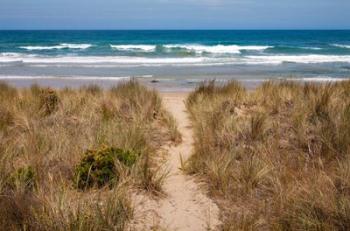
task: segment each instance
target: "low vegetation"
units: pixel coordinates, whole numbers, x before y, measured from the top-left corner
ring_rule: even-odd
[[[138,156],[133,152],[111,147],[107,147],[100,150],[88,150],[83,158],[75,170],[75,174],[77,187],[81,189],[85,189],[93,186],[102,187],[109,183],[110,187],[119,182],[119,177],[120,173],[116,166],[116,162],[127,167],[131,167],[136,161]]]
[[[187,99],[187,106],[192,119],[195,135],[195,152],[185,167],[189,173],[201,175],[209,186],[211,196],[216,199],[222,210],[223,230],[350,230],[350,82],[342,82],[330,84],[301,84],[290,82],[266,82],[254,91],[247,91],[235,81],[220,85],[213,82],[206,82],[197,88]]]
[[[156,92],[147,89],[134,81],[129,81],[105,91],[96,86],[89,86],[78,89],[64,89],[58,90],[33,86],[28,89],[17,89],[0,82],[0,227],[4,230],[125,230],[133,214],[130,195],[130,190],[144,190],[157,193],[161,192],[162,181],[165,173],[160,172],[154,157],[162,144],[179,139],[175,121],[163,110],[160,98]]]

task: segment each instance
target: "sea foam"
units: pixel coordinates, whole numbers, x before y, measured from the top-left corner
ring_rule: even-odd
[[[339,78],[324,76],[319,76],[317,77],[313,77],[297,78],[288,78],[287,80],[297,81],[314,82],[336,82],[348,80],[345,78]]]
[[[31,50],[47,50],[64,49],[86,49],[91,47],[93,45],[89,44],[78,44],[60,43],[62,44],[51,46],[23,46],[19,47],[22,49]]]
[[[140,57],[118,56],[56,56],[52,57],[52,56],[31,55],[18,53],[0,53],[0,62],[19,62],[35,64],[37,63],[46,64],[60,64],[64,63],[91,64],[107,63],[120,64],[164,64],[195,63],[199,63],[206,62],[210,58],[200,57],[172,58],[152,58]]]
[[[239,54],[243,50],[252,50],[261,51],[272,47],[270,46],[250,46],[228,45],[214,45],[180,44],[167,44],[165,45],[158,45],[160,48],[163,47],[165,48],[165,52],[171,53],[175,49],[182,49],[200,54],[202,53],[225,54]],[[155,52],[157,48],[157,45],[144,45],[146,44],[140,45],[111,45],[109,46],[113,49],[122,51],[151,52]]]
[[[350,45],[340,44],[332,44],[333,46],[341,48],[345,48],[350,49]]]
[[[246,62],[250,64],[280,64],[289,62],[292,63],[312,64],[321,63],[342,62],[346,63],[350,63],[350,56],[348,55],[339,56],[335,55],[275,55],[273,56],[247,56],[246,58]]]
[[[125,51],[139,51],[148,52],[152,52],[156,50],[156,46],[154,45],[111,45],[109,46],[113,49]]]
[[[164,45],[165,48],[179,48],[188,50],[193,51],[197,53],[203,53],[224,54],[240,54],[242,50],[257,50],[257,51],[261,50],[261,51],[272,47],[270,46],[249,46],[229,45],[215,45],[209,46],[211,45],[202,45],[190,44],[186,45],[180,44],[171,44],[169,45]]]
[[[317,63],[350,63],[350,55],[256,55],[224,57],[219,56],[209,57],[200,56],[192,57],[143,57],[121,56],[47,56],[31,54],[11,53],[0,53],[0,63],[12,63],[45,64],[49,65],[58,64],[84,64],[88,65],[111,64],[148,66],[165,65],[204,65],[208,66],[213,65],[236,65],[234,64],[243,65],[276,65],[286,63],[316,64]]]
[[[46,80],[44,79],[51,80],[57,79],[60,80],[84,80],[88,81],[97,80],[103,80],[116,81],[127,80],[131,78],[130,76],[111,77],[107,76],[1,76],[0,74],[0,79],[3,80]],[[142,78],[142,76],[139,77]]]

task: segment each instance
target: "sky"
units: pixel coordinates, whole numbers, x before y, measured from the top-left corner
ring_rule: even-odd
[[[350,0],[122,0],[0,0],[0,29],[350,29]]]

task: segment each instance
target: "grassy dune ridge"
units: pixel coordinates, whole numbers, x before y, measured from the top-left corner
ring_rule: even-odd
[[[222,85],[217,85],[213,82],[205,82],[189,95],[186,104],[191,116],[194,128],[195,150],[193,155],[186,166],[188,173],[201,175],[209,186],[211,195],[216,199],[222,210],[223,230],[350,230],[350,82],[342,82],[330,84],[301,84],[290,82],[266,82],[254,91],[246,91],[238,82],[232,82]]]
[[[163,110],[161,100],[156,92],[145,88],[135,81],[130,81],[107,90],[103,90],[96,86],[89,86],[79,89],[68,89],[56,90],[34,86],[28,89],[16,89],[1,82],[0,87],[0,227],[7,230],[124,230],[133,214],[129,193],[131,189],[144,190],[155,193],[160,193],[165,173],[161,172],[155,160],[155,154],[160,146],[170,141],[177,141],[179,137],[174,119]]]

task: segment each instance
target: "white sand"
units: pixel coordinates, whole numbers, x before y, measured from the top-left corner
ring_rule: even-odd
[[[164,147],[168,154],[168,158],[166,164],[168,166],[169,174],[163,187],[167,196],[157,201],[153,200],[146,196],[142,197],[135,209],[136,219],[140,220],[138,224],[134,228],[146,230],[163,228],[167,230],[191,231],[202,230],[215,230],[215,227],[220,224],[219,217],[219,210],[217,206],[211,199],[207,197],[206,193],[198,183],[194,177],[186,175],[181,169],[181,163],[180,154],[184,161],[188,159],[192,153],[193,149],[193,135],[189,119],[186,110],[184,102],[186,95],[185,93],[162,93],[164,107],[174,116],[178,123],[178,128],[182,136],[182,143],[176,146],[170,146]]]

